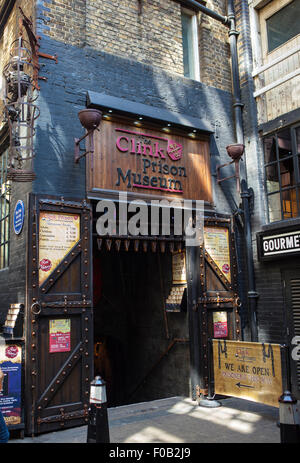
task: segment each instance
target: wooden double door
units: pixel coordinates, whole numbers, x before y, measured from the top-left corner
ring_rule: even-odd
[[[25,400],[26,434],[37,434],[85,424],[88,420],[90,382],[93,378],[93,345],[94,341],[92,303],[93,298],[92,277],[92,209],[85,201],[46,196],[30,195],[30,205],[27,280],[26,322],[25,337],[26,348],[25,363]],[[189,326],[192,394],[195,398],[207,394],[210,380],[209,339],[217,336],[229,339],[240,339],[240,320],[238,311],[239,305],[236,280],[237,268],[235,257],[234,237],[232,233],[230,220],[206,220],[203,245],[186,248],[187,286],[187,303]],[[219,322],[223,324],[220,331],[215,330]],[[225,318],[217,319],[220,314]]]
[[[189,326],[191,369],[191,386],[193,399],[198,399],[207,396],[213,388],[211,339],[216,338],[234,340],[241,340],[241,326],[239,310],[241,303],[238,295],[237,278],[237,265],[234,233],[232,231],[231,220],[223,218],[205,219],[203,243],[198,247],[186,247],[187,260],[187,301],[189,320]]]
[[[73,200],[55,197],[30,195],[30,206],[27,281],[27,300],[25,337],[26,349],[25,372],[25,400],[26,434],[36,434],[86,424],[88,415],[90,381],[93,376],[93,339],[92,294],[91,237],[92,216],[90,207],[85,201]]]

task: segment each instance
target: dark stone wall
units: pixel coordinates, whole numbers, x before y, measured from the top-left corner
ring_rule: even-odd
[[[106,94],[192,116],[209,122],[215,131],[211,138],[211,169],[213,181],[213,195],[216,212],[230,213],[237,205],[235,181],[224,182],[221,189],[216,183],[215,170],[217,165],[228,161],[225,147],[234,141],[234,128],[232,118],[232,99],[231,94],[132,60],[122,58],[88,48],[78,48],[41,36],[41,51],[58,57],[58,64],[51,60],[41,59],[42,66],[40,74],[47,77],[47,81],[42,81],[39,102],[41,115],[37,122],[36,151],[35,169],[38,176],[32,188],[35,193],[50,194],[81,198],[85,196],[85,162],[74,165],[74,138],[82,135],[83,131],[77,116],[78,111],[85,107],[86,94],[88,90]],[[134,401],[165,397],[176,394],[189,395],[189,347],[187,343],[177,343],[173,345],[168,356],[162,358],[141,389],[133,390],[155,364],[174,338],[188,338],[187,314],[167,314],[170,325],[170,339],[165,338],[161,296],[156,262],[146,262],[141,273],[149,276],[142,281],[147,282],[142,295],[142,282],[139,291],[132,294],[132,304],[128,298],[122,300],[122,287],[114,285],[118,270],[115,260],[106,258],[105,275],[108,287],[112,286],[106,297],[115,299],[110,303],[103,301],[101,311],[95,309],[95,340],[97,333],[108,336],[111,348],[121,356],[127,353],[132,362],[126,364],[126,370],[118,383],[130,377],[130,384],[123,384],[127,394],[122,400]],[[147,254],[144,259],[155,259],[155,255]],[[233,173],[230,168],[222,174],[226,176]],[[130,284],[130,276],[126,275],[125,284]],[[135,258],[136,266],[138,261],[138,253]]]
[[[110,95],[188,115],[210,122],[215,131],[211,143],[212,165],[212,174],[214,174],[216,165],[228,161],[225,146],[234,141],[234,130],[232,118],[232,101],[231,94],[183,77],[134,61],[91,49],[72,46],[42,36],[40,50],[45,53],[58,56],[58,64],[51,60],[41,59],[42,66],[40,74],[47,77],[47,82],[41,81],[39,104],[42,113],[37,122],[36,147],[38,154],[34,164],[39,176],[34,184],[34,192],[81,197],[85,195],[85,172],[84,159],[76,166],[73,161],[74,139],[84,134],[77,116],[78,110],[85,108],[86,92],[89,90]],[[220,211],[230,213],[228,200],[220,188],[214,186],[214,201]],[[234,181],[223,185],[225,190],[235,195]],[[224,175],[228,175],[225,169]]]
[[[85,162],[74,165],[74,138],[83,135],[83,130],[77,116],[78,111],[85,107],[86,92],[90,90],[146,104],[195,117],[209,122],[214,129],[210,144],[214,202],[216,212],[229,214],[238,204],[234,180],[223,183],[221,189],[216,182],[216,165],[228,162],[225,146],[235,141],[232,114],[232,97],[231,93],[128,59],[122,58],[86,47],[81,48],[59,42],[42,35],[40,52],[58,56],[58,63],[47,59],[40,58],[40,75],[47,78],[47,81],[40,81],[41,89],[38,101],[41,114],[36,124],[36,140],[35,147],[37,155],[34,164],[37,179],[32,186],[34,193],[79,198],[85,197]],[[186,338],[188,331],[186,314],[169,314],[170,328],[170,339],[165,338],[157,276],[153,262],[151,266],[156,279],[153,298],[143,296],[139,299],[144,315],[135,308],[136,326],[136,333],[127,345],[131,352],[140,353],[139,346],[144,345],[145,358],[136,355],[135,364],[129,366],[129,376],[133,381],[130,387],[138,383],[168,347],[173,338]],[[148,379],[147,388],[134,394],[134,400],[148,399],[177,394],[188,395],[189,361],[189,353],[188,344],[176,343],[171,350],[169,356],[163,358],[157,367],[157,373]],[[12,251],[14,255],[11,261],[11,287],[14,291],[20,283],[24,296],[25,286],[25,246],[26,228],[18,242],[16,237],[12,237]],[[106,273],[114,275],[114,268],[112,263],[106,267]],[[233,168],[223,170],[224,177],[233,173]],[[17,185],[16,197],[20,198],[22,185]],[[119,328],[123,326],[119,317]],[[126,324],[126,330],[131,325]],[[150,303],[152,298],[154,307]]]
[[[31,183],[13,183],[11,188],[10,227],[9,265],[8,268],[0,270],[0,329],[5,321],[8,308],[10,303],[25,303],[26,277],[27,244],[28,224],[28,220],[30,212],[28,208],[28,200],[31,187]],[[18,200],[23,200],[25,207],[25,217],[23,229],[19,235],[15,235],[13,228],[13,214],[15,206]]]

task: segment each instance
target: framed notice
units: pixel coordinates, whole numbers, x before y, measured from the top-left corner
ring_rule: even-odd
[[[80,238],[80,216],[75,214],[70,214],[55,212],[50,212],[40,211],[39,230],[39,284],[42,284],[70,251],[78,242]]]
[[[4,378],[0,387],[0,409],[8,426],[20,425],[22,421],[21,392],[22,370],[22,348],[20,345],[12,344],[0,344],[0,368],[4,374]]]
[[[185,254],[184,252],[180,252],[172,254],[172,270],[173,284],[186,284],[187,282],[186,275]]]
[[[71,350],[71,319],[55,319],[49,321],[49,353],[68,352]]]
[[[231,282],[230,250],[229,249],[229,232],[228,228],[222,227],[204,227],[204,245],[206,250],[210,255],[229,282]]]

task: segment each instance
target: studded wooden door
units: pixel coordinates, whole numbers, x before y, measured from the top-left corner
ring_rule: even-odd
[[[56,197],[32,195],[30,199],[29,237],[28,248],[27,312],[26,317],[25,409],[27,434],[36,434],[85,424],[87,419],[90,381],[93,374],[93,331],[92,308],[91,223],[92,219],[90,206],[84,201],[72,200]]]
[[[187,249],[188,299],[188,303],[190,334],[192,395],[194,399],[208,394],[209,382],[213,383],[212,372],[212,357],[210,347],[210,340],[216,338],[240,340],[241,336],[239,310],[240,302],[237,290],[237,274],[236,255],[234,241],[234,236],[231,230],[231,219],[213,218],[205,218],[203,245],[198,248]]]

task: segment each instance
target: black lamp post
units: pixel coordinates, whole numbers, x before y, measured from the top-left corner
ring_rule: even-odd
[[[100,376],[96,376],[94,380],[90,383],[90,401],[89,416],[87,436],[87,443],[108,443],[110,442],[108,421],[107,408],[106,387],[106,383]]]

